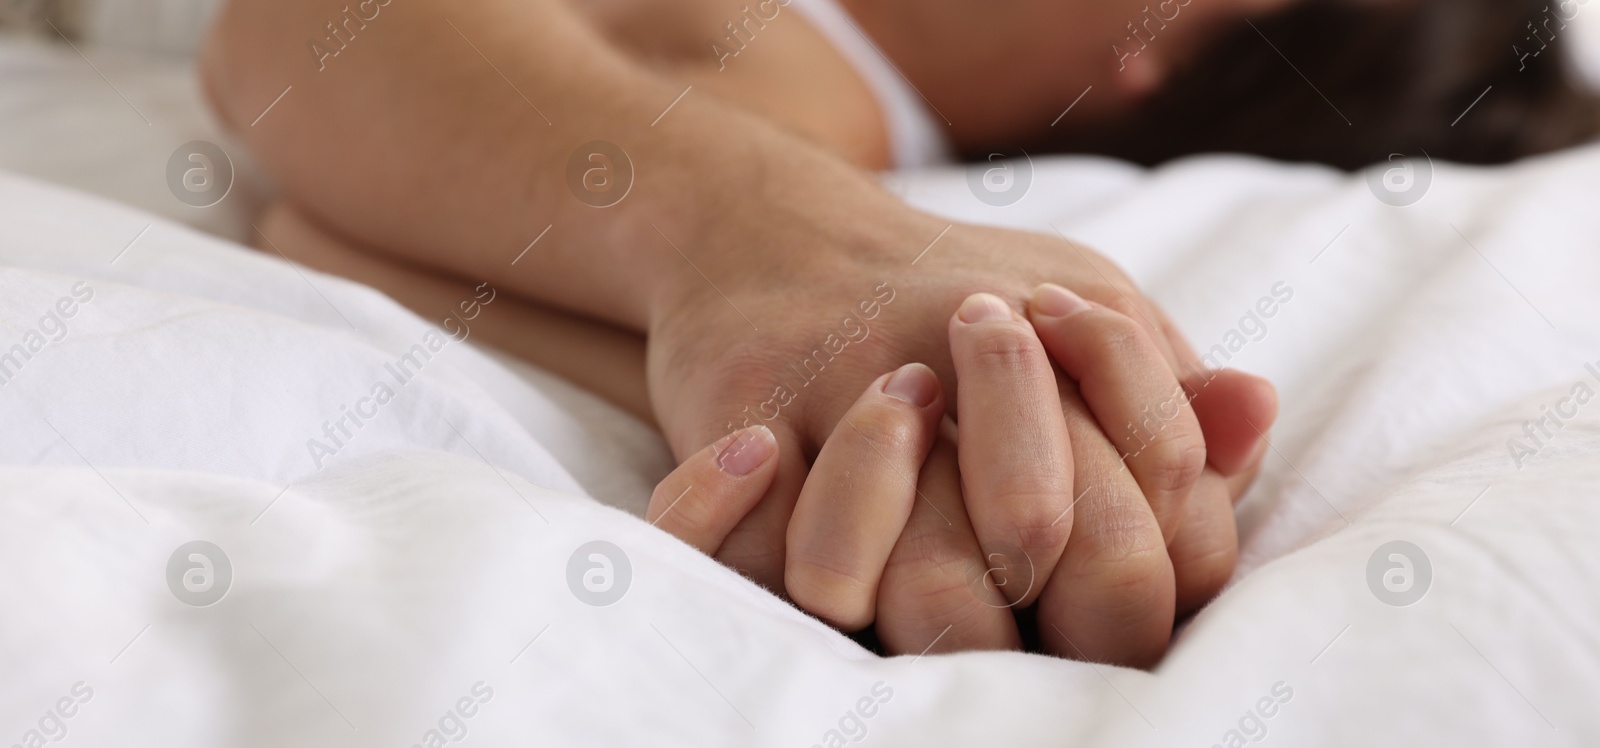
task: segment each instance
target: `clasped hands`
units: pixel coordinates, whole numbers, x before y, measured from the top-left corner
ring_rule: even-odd
[[[687,429],[673,415],[687,409],[728,413],[738,404],[763,401],[780,381],[786,334],[717,327],[712,318],[757,325],[744,315],[784,307],[734,289],[678,324],[699,329],[704,345],[685,347],[666,325],[650,335],[652,400],[667,398],[681,407],[656,409],[674,447],[720,430],[724,435],[698,450],[680,452],[681,464],[653,493],[647,520],[791,599],[796,605],[844,632],[872,628],[889,654],[1023,648],[1024,642],[1057,656],[1142,667],[1153,665],[1166,650],[1175,621],[1213,597],[1232,573],[1238,547],[1232,505],[1255,476],[1276,411],[1275,393],[1265,381],[1239,372],[1202,370],[1185,341],[1105,260],[1093,261],[1079,248],[1078,278],[1088,265],[1103,282],[1082,283],[1105,304],[1050,282],[1009,300],[989,292],[956,297],[938,280],[907,284],[883,310],[885,318],[920,320],[944,298],[943,347],[915,341],[917,325],[879,323],[867,339],[826,359],[830,365],[790,394],[788,408],[740,429],[741,421],[700,419]],[[716,357],[707,377],[696,383],[697,356]]]

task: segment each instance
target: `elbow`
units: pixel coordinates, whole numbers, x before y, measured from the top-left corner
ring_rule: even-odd
[[[281,44],[268,45],[266,39],[282,39],[295,25],[311,4],[294,0],[225,0],[199,50],[197,68],[202,95],[213,114],[227,130],[238,133],[245,129],[259,111],[251,112],[252,108],[264,107],[292,77],[291,62]]]
[[[197,59],[197,70],[202,97],[212,113],[226,130],[234,132],[239,131],[238,98],[235,94],[241,87],[235,73],[240,69],[237,19],[239,2],[233,1],[224,4],[201,47]]]

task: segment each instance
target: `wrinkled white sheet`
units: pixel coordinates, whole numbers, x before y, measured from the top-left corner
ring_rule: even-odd
[[[1247,340],[1228,362],[1274,379],[1284,407],[1264,476],[1239,509],[1244,553],[1236,582],[1186,630],[1154,675],[1014,654],[880,660],[613,506],[638,513],[668,459],[657,437],[635,421],[546,374],[452,342],[319,469],[304,443],[361,398],[430,327],[368,289],[277,262],[176,226],[176,220],[237,240],[265,188],[242,161],[236,192],[216,208],[190,209],[168,195],[162,168],[175,147],[196,137],[224,143],[199,109],[189,67],[85,48],[99,72],[66,48],[0,42],[0,166],[108,196],[155,216],[0,174],[0,356],[37,330],[44,346],[0,387],[0,741],[181,746],[425,745],[431,729],[480,744],[631,745],[1143,745],[1592,745],[1599,742],[1600,548],[1600,403],[1566,400],[1579,384],[1600,391],[1584,364],[1600,362],[1600,259],[1596,247],[1600,152],[1593,148],[1499,170],[1440,167],[1428,196],[1408,209],[1378,203],[1363,178],[1242,159],[1195,159],[1150,174],[1100,160],[1040,160],[1027,198],[1001,209],[974,201],[959,170],[891,177],[891,186],[921,206],[959,218],[1067,233],[1117,258],[1164,305],[1199,348]],[[226,596],[210,607],[188,607],[169,590],[165,567],[177,546],[200,539],[223,548],[234,571]],[[594,539],[615,543],[630,558],[633,580],[619,603],[598,609],[579,602],[565,581],[569,556]],[[1385,606],[1367,587],[1368,557],[1394,539],[1414,542],[1431,560],[1432,586],[1412,607]],[[59,326],[41,320],[83,281],[95,294]],[[1561,413],[1519,470],[1510,440],[1532,447],[1525,423]],[[1294,295],[1273,317],[1247,322],[1248,310],[1281,283]]]
[[[1600,261],[1594,248],[1600,150],[1589,149],[1497,171],[1439,166],[1430,194],[1409,209],[1378,203],[1362,178],[1238,159],[1196,159],[1149,174],[1101,161],[1041,161],[1028,197],[1003,210],[975,202],[960,172],[929,173],[896,184],[914,201],[958,217],[1064,230],[1123,261],[1203,349],[1241,327],[1241,316],[1281,281],[1294,295],[1230,361],[1277,381],[1285,406],[1265,475],[1240,509],[1245,558],[1235,584],[1191,624],[1155,674],[1010,653],[881,660],[637,519],[582,497],[577,474],[598,472],[576,445],[590,433],[553,401],[463,343],[450,343],[319,470],[305,445],[431,328],[377,294],[94,199],[6,176],[0,186],[0,344],[24,343],[57,301],[85,281],[95,294],[0,392],[0,598],[1,740],[64,724],[74,742],[143,745],[411,745],[461,724],[482,744],[818,745],[847,731],[878,744],[1217,745],[1250,732],[1280,745],[1593,743],[1599,736],[1599,546],[1600,402],[1584,405],[1518,470],[1506,444],[1581,383],[1600,390],[1583,363],[1600,361]],[[228,593],[212,607],[188,607],[168,589],[166,563],[179,544],[199,539],[223,548],[234,570]],[[1431,559],[1432,587],[1410,608],[1383,605],[1365,583],[1368,556],[1393,539],[1414,542]],[[603,608],[580,603],[565,580],[569,556],[592,540],[613,542],[630,558],[633,580],[619,603]],[[609,472],[650,472],[613,454]]]

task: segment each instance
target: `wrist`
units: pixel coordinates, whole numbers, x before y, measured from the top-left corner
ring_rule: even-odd
[[[676,267],[658,284],[647,311],[652,325],[683,303],[711,294],[738,298],[748,292],[764,293],[771,288],[802,286],[877,266],[893,269],[907,267],[946,224],[913,209],[884,189],[869,175],[810,145],[796,147],[749,149],[719,182],[725,187],[677,224],[691,240],[687,245],[674,239]]]

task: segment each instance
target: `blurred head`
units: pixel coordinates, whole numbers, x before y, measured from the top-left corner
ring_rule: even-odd
[[[1073,109],[1076,114],[1096,119],[1127,112],[1161,86],[1174,70],[1185,66],[1211,41],[1244,24],[1245,18],[1273,13],[1304,0],[842,0],[884,51],[952,122],[958,142],[973,143],[1010,137],[1018,130],[1047,124],[1091,85],[1095,90]]]
[[[1365,3],[1348,0],[1304,0],[1277,13],[1219,35],[1124,117],[1077,123],[1068,131],[1043,139],[1041,147],[1107,154],[1149,165],[1190,153],[1219,151],[1251,153],[1282,160],[1321,162],[1352,170],[1396,153],[1470,163],[1498,163],[1582,143],[1600,133],[1600,104],[1571,68],[1564,49],[1576,30],[1563,30],[1556,4],[1540,0],[1407,0]]]
[[[1477,163],[1497,162],[1575,144],[1600,131],[1600,110],[1564,64],[1558,5],[1547,0],[958,0],[845,0],[864,25],[951,123],[958,148],[971,151],[1001,143],[1042,150],[1100,153],[1149,164],[1196,152],[1231,151],[1356,168],[1396,152]],[[1536,51],[1553,36],[1557,38],[1537,57],[1520,62],[1512,50]],[[1494,89],[1452,128],[1452,123],[1492,84]],[[1571,3],[1565,13],[1600,11]],[[1531,39],[1529,23],[1539,28],[1539,39]],[[1069,115],[1050,125],[1076,100]]]

